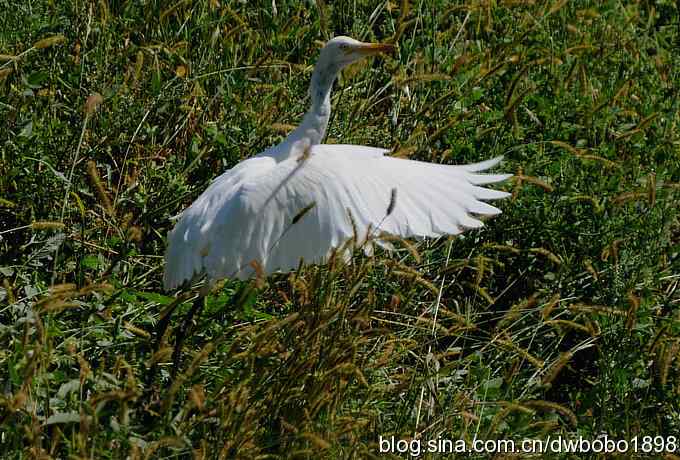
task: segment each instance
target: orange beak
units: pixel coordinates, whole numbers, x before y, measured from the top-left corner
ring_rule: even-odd
[[[356,51],[361,54],[367,56],[386,53],[392,53],[396,48],[393,44],[379,43],[361,43],[357,48],[348,50],[348,52]]]

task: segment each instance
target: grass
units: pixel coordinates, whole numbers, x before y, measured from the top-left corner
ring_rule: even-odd
[[[386,2],[275,2],[216,2],[4,2],[0,24],[0,450],[3,458],[379,458],[379,436],[411,439],[594,438],[604,433],[613,439],[680,434],[680,267],[679,4],[668,1]],[[403,243],[396,252],[274,276],[262,283],[227,281],[207,300],[203,314],[188,325],[182,321],[193,299],[163,294],[160,284],[168,219],[189,204],[219,172],[281,140],[306,110],[306,89],[319,44],[340,32],[363,40],[396,41],[400,48],[394,57],[358,64],[345,71],[334,93],[329,141],[384,146],[400,155],[434,162],[465,163],[505,154],[504,170],[515,173],[502,214],[483,229],[454,239]],[[177,372],[173,372],[172,351],[177,330],[187,331]],[[167,333],[156,336],[161,318],[169,320]]]

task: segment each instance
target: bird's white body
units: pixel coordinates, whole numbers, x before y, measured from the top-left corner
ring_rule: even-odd
[[[339,37],[326,44],[312,77],[312,107],[299,127],[280,144],[240,163],[217,178],[189,208],[184,211],[168,237],[164,283],[166,290],[205,274],[210,280],[232,277],[244,279],[251,277],[257,265],[266,273],[296,269],[300,263],[323,263],[334,249],[356,236],[360,241],[382,232],[403,237],[428,237],[459,233],[465,229],[481,227],[482,223],[469,214],[496,215],[500,210],[479,200],[504,198],[506,193],[478,186],[504,180],[508,175],[477,174],[499,163],[500,159],[462,166],[440,165],[385,156],[387,150],[365,146],[321,144],[330,114],[330,89],[340,67],[359,58],[352,55],[351,46],[384,51],[385,47],[364,44],[345,37]]]

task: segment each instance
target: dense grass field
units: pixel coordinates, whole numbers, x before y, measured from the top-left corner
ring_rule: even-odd
[[[525,0],[331,2],[257,1],[0,1],[0,197],[0,458],[389,458],[398,454],[382,453],[380,439],[438,440],[582,438],[628,440],[656,435],[651,454],[629,452],[621,457],[674,458],[670,436],[680,437],[680,3],[666,0],[612,1]],[[499,188],[512,192],[500,216],[459,238],[397,243],[398,251],[320,266],[249,282],[225,281],[207,299],[202,312],[189,319],[195,292],[163,293],[160,283],[169,218],[184,209],[220,172],[280,141],[301,119],[306,109],[309,77],[321,44],[336,34],[398,44],[396,54],[350,66],[336,84],[328,141],[390,147],[395,155],[439,163],[465,163],[505,155],[501,169],[516,175]],[[553,454],[536,458],[597,458],[597,454]],[[486,452],[465,458],[516,458]],[[421,452],[421,458],[455,457]]]

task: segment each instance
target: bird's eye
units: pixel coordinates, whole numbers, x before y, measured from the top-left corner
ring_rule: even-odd
[[[341,51],[342,49],[343,51],[348,49],[350,47],[346,44],[341,44],[340,47]]]

